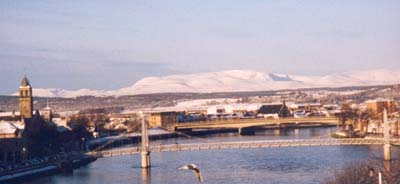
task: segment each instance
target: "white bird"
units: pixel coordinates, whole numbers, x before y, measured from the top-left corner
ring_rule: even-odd
[[[184,165],[178,168],[180,170],[191,170],[195,173],[197,178],[198,178],[199,182],[201,183],[203,182],[203,178],[199,169],[195,164],[187,164],[189,165]]]

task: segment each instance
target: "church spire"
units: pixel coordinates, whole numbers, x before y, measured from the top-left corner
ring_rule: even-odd
[[[21,85],[21,86],[26,87],[26,86],[30,86],[29,80],[28,79],[26,75],[25,74],[22,80]]]

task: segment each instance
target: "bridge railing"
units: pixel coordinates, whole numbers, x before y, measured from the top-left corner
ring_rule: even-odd
[[[206,150],[215,149],[227,149],[250,148],[280,147],[308,146],[328,146],[351,145],[380,145],[384,144],[383,139],[367,139],[357,138],[355,139],[310,139],[288,140],[269,140],[251,141],[229,142],[198,143],[180,144],[156,145],[151,145],[149,149],[151,153],[152,152],[184,151]],[[90,153],[101,157],[106,157],[113,156],[126,155],[139,154],[141,151],[141,147],[132,147],[128,148],[125,148],[110,150],[96,152]],[[400,142],[399,139],[393,142]]]

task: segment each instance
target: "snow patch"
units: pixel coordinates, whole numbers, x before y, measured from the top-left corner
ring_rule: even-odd
[[[322,76],[286,75],[260,72],[248,70],[231,70],[227,71],[181,75],[173,75],[161,77],[149,77],[141,79],[133,85],[128,87],[110,91],[85,89],[75,90],[67,90],[55,88],[47,89],[33,88],[33,95],[43,97],[67,97],[71,98],[81,96],[117,96],[143,94],[160,93],[181,93],[186,92],[201,93],[224,92],[268,91],[273,90],[295,89],[304,88],[337,87],[360,86],[400,84],[400,70],[389,70],[379,69],[377,70],[359,71],[333,74]],[[11,95],[18,95],[18,92]]]

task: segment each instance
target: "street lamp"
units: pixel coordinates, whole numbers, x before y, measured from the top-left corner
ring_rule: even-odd
[[[26,151],[27,151],[25,147],[23,147],[22,150],[22,155],[24,161],[26,158]]]
[[[81,137],[83,138],[80,140],[82,140],[81,145],[81,150],[85,151],[85,137]]]

